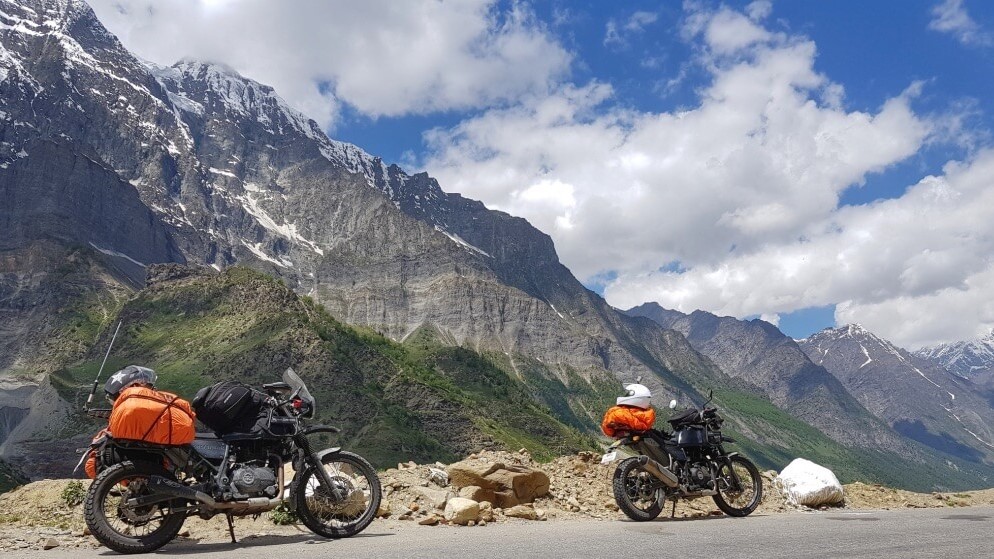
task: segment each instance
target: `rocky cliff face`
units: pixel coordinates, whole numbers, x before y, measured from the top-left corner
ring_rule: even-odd
[[[4,0],[2,106],[4,152],[0,170],[7,203],[0,207],[0,221],[18,233],[8,242],[16,248],[43,235],[94,247],[112,264],[138,277],[142,266],[156,262],[191,262],[220,268],[242,262],[279,276],[298,291],[313,296],[344,321],[370,326],[400,340],[427,324],[442,330],[453,342],[486,351],[516,353],[539,359],[556,370],[575,369],[586,379],[606,370],[629,379],[641,373],[661,388],[663,381],[685,392],[692,389],[673,372],[688,363],[705,375],[717,372],[678,338],[659,328],[623,317],[582,286],[558,261],[551,239],[520,219],[486,209],[481,203],[446,193],[427,174],[409,175],[354,146],[330,140],[317,125],[285,104],[273,90],[220,65],[184,60],[169,68],[151,67],[136,60],[100,25],[89,8],[79,0],[39,0],[20,5]],[[54,182],[47,171],[66,178]],[[55,212],[56,219],[34,219]]]
[[[814,362],[824,367],[841,381],[866,409],[891,425],[900,433],[938,451],[973,462],[990,464],[994,459],[994,411],[985,400],[976,395],[964,379],[916,358],[906,351],[855,324],[835,329],[828,329],[800,342],[801,347]]]

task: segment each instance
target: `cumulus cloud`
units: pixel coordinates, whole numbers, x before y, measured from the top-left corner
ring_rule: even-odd
[[[929,24],[929,29],[952,34],[962,44],[972,46],[991,46],[993,41],[991,35],[983,30],[969,14],[964,6],[962,0],[946,0],[932,8],[932,19]]]
[[[169,65],[184,56],[224,62],[247,76],[275,87],[290,103],[327,126],[336,122],[343,104],[372,117],[473,109],[507,102],[525,94],[546,92],[568,72],[573,56],[558,43],[524,4],[515,4],[508,10],[496,10],[494,0],[470,0],[459,2],[370,0],[359,2],[309,0],[291,3],[262,0],[172,0],[164,3],[151,0],[89,0],[100,18],[132,51],[153,62]]]
[[[870,112],[845,109],[843,86],[815,70],[816,47],[811,40],[765,29],[758,21],[768,13],[759,5],[751,16],[727,9],[688,14],[685,36],[701,48],[700,64],[713,73],[710,85],[702,89],[698,105],[675,112],[647,113],[619,108],[608,85],[564,86],[550,95],[532,97],[513,107],[491,110],[448,129],[434,130],[426,137],[433,153],[424,166],[450,188],[527,218],[555,238],[561,259],[583,279],[611,277],[604,292],[609,302],[623,309],[650,300],[687,312],[698,309],[742,317],[758,315],[775,322],[783,312],[838,303],[838,320],[859,322],[909,347],[985,330],[992,326],[978,305],[959,328],[915,327],[917,303],[939,309],[945,297],[960,294],[964,308],[989,296],[981,281],[994,256],[993,190],[994,155],[984,151],[968,161],[948,165],[942,176],[925,178],[898,198],[856,207],[839,207],[840,194],[858,187],[870,176],[912,156],[952,126],[939,118],[925,118],[911,107],[925,85],[916,83]],[[537,205],[529,193],[535,188],[550,193]]]

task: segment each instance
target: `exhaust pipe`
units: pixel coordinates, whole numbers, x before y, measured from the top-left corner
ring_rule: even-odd
[[[216,501],[210,496],[189,486],[173,481],[161,476],[154,475],[149,477],[148,482],[148,487],[154,491],[175,497],[202,503],[212,507],[218,506]]]
[[[209,495],[193,488],[160,476],[149,476],[148,484],[149,488],[157,492],[179,498],[201,503],[211,510],[231,510],[235,512],[263,512],[274,509],[283,502],[279,497],[271,499],[266,497],[251,498],[241,501],[218,503]]]
[[[679,480],[674,474],[654,460],[645,455],[641,455],[636,459],[643,468],[670,488],[679,486]]]

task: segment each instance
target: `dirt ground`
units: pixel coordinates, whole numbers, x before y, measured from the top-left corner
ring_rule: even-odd
[[[81,505],[68,506],[61,495],[72,480],[43,480],[0,495],[0,550],[36,549],[53,544],[61,548],[98,547],[96,541],[85,532]],[[548,463],[538,464],[525,452],[514,453],[485,451],[471,456],[482,460],[537,467],[550,476],[550,494],[535,501],[534,508],[544,520],[579,519],[618,520],[622,518],[611,493],[611,478],[615,465],[600,465],[598,453],[584,453],[560,458]],[[444,471],[444,464],[418,465],[410,463],[379,472],[384,498],[379,523],[399,527],[402,523],[415,525],[433,516],[441,517],[445,501],[458,494],[458,489],[447,486],[437,472]],[[994,505],[994,489],[954,493],[917,493],[862,483],[845,485],[845,509],[931,508]],[[269,513],[257,518],[235,518],[236,537],[242,539],[281,535],[309,535],[303,526],[277,526],[270,520]],[[206,542],[228,541],[227,525],[223,515],[207,521],[197,518],[188,518],[180,537]],[[764,472],[764,499],[756,514],[781,514],[806,510],[789,505],[773,483],[777,472]],[[721,514],[710,498],[678,501],[675,514],[678,519]],[[492,523],[531,522],[506,516],[497,508]],[[671,509],[669,503],[662,516],[670,517]],[[437,525],[423,529],[441,529]],[[487,529],[478,525],[475,529]]]

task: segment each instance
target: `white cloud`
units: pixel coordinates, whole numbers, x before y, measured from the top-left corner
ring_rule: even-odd
[[[688,14],[687,37],[699,43],[703,65],[714,77],[696,106],[673,112],[639,113],[613,105],[612,90],[607,85],[565,86],[548,96],[534,96],[513,107],[491,110],[448,129],[435,130],[426,137],[433,151],[425,167],[449,188],[526,218],[554,237],[561,258],[582,279],[613,277],[604,292],[610,303],[625,308],[650,300],[687,312],[698,309],[742,317],[762,314],[767,320],[801,308],[838,304],[840,320],[857,321],[905,346],[935,341],[941,329],[910,326],[918,301],[940,310],[943,298],[956,295],[977,303],[988,295],[979,278],[994,261],[994,180],[994,153],[981,151],[975,158],[948,166],[943,176],[926,178],[898,198],[856,207],[839,207],[840,194],[893,165],[907,159],[956,124],[916,114],[911,105],[925,84],[915,83],[871,112],[846,110],[843,87],[814,70],[816,47],[810,40],[768,30],[740,13],[726,9]],[[945,328],[947,337],[991,328],[979,305],[960,329]],[[521,193],[554,184],[569,185],[569,198],[550,195],[536,204]]]
[[[342,102],[371,117],[477,108],[508,102],[524,94],[546,92],[568,73],[572,58],[523,4],[514,4],[509,11],[497,12],[494,0],[470,0],[459,2],[370,0],[359,2],[309,0],[291,4],[261,0],[222,1],[214,0],[173,0],[164,3],[151,0],[89,0],[100,18],[133,52],[156,63],[170,64],[185,55],[224,62],[247,76],[275,87],[290,103],[326,125],[336,122]]]
[[[647,26],[657,21],[659,17],[657,13],[645,11],[636,11],[623,22],[613,19],[609,20],[605,27],[605,35],[604,42],[605,46],[623,47],[628,46],[627,37],[633,34],[638,34],[643,32]]]
[[[946,0],[932,8],[933,19],[929,22],[929,29],[952,34],[958,41],[965,45],[991,46],[993,41],[990,34],[982,30],[980,26],[972,18],[968,13],[961,0]]]

